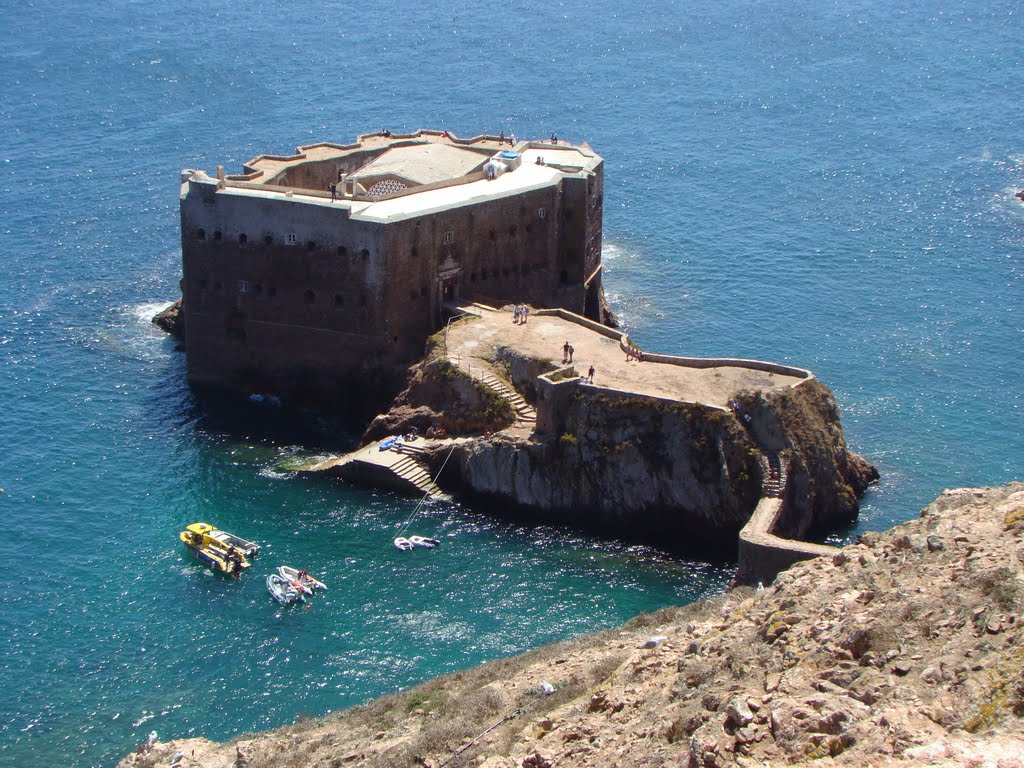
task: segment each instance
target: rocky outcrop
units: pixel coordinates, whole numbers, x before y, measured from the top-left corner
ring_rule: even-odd
[[[444,357],[435,346],[423,361],[410,368],[407,384],[388,411],[375,417],[363,434],[363,443],[395,434],[403,434],[414,428],[424,435],[432,427],[441,427],[448,435],[486,434],[509,426],[515,418],[511,405]]]
[[[847,449],[836,402],[830,390],[815,379],[796,387],[759,393],[739,393],[734,400],[734,414],[766,457],[778,456],[787,468],[787,483],[782,515],[776,534],[792,538],[799,538],[850,522],[856,517],[859,505],[858,500],[871,482],[878,479],[878,471],[861,457]]]
[[[568,399],[548,433],[525,439],[482,440],[459,447],[455,465],[462,490],[558,520],[627,535],[658,536],[661,541],[684,543],[696,537],[729,542],[750,517],[761,496],[770,456],[783,453],[790,472],[780,535],[799,537],[856,517],[859,496],[875,473],[873,468],[846,448],[833,395],[822,385],[812,382],[751,397],[733,413],[698,404],[674,402],[588,390]]]
[[[706,768],[807,765],[984,766],[1018,768],[1024,764],[1024,621],[1024,483],[1001,488],[948,490],[916,520],[884,534],[871,533],[832,556],[797,564],[761,594],[747,587],[682,608],[671,608],[634,619],[622,627],[460,672],[326,718],[219,745],[202,739],[163,743],[122,760],[121,768],[168,765],[173,754],[184,752],[181,768],[226,768],[241,750],[250,768],[298,768],[471,765],[501,768],[528,766],[682,766]]]
[[[184,331],[184,315],[182,309],[182,304],[183,300],[180,297],[176,302],[160,312],[152,318],[152,323],[165,332],[170,334],[180,341],[184,341],[185,336]]]

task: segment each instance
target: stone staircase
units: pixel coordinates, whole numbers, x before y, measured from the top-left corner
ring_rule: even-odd
[[[768,466],[768,470],[763,483],[762,496],[768,498],[782,498],[784,493],[786,482],[785,469],[779,456],[777,453],[772,453],[767,456]]]
[[[424,453],[424,449],[404,443],[397,453],[402,457],[390,464],[390,470],[395,474],[425,493],[437,498],[448,499],[448,495],[438,486],[434,482],[426,465],[421,458]]]
[[[516,421],[516,426],[526,427],[533,429],[536,423],[537,414],[535,409],[526,402],[524,398],[507,384],[496,376],[489,372],[469,371],[470,377],[479,382],[509,403],[514,410]]]

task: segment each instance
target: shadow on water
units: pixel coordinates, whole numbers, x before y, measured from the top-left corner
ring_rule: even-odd
[[[508,524],[535,530],[554,532],[558,537],[583,536],[625,550],[637,548],[662,554],[671,559],[703,562],[715,567],[734,567],[737,561],[738,545],[738,529],[718,530],[714,531],[696,528],[682,529],[677,525],[666,526],[658,523],[658,515],[636,515],[628,528],[617,522],[598,518],[592,510],[548,511],[515,505],[503,500],[466,493],[466,501],[478,510],[486,510],[487,515]]]
[[[176,421],[181,425],[192,425],[197,434],[216,439],[224,439],[262,444],[269,447],[300,446],[312,452],[345,452],[356,447],[360,433],[351,424],[327,417],[309,410],[290,406],[281,402],[271,395],[255,394],[247,396],[243,394],[183,384],[185,397],[178,397]]]

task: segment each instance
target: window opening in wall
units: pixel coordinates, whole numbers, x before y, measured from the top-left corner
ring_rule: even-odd
[[[344,308],[344,299],[342,294],[336,293],[334,297],[334,308],[339,310]]]
[[[565,220],[567,221],[571,220],[573,216],[573,212],[572,209],[565,209],[563,215]]]
[[[306,304],[313,304],[316,297],[314,291],[308,288],[305,292],[303,297]]]
[[[347,249],[346,247],[342,245],[337,247],[337,255],[340,256],[345,256],[347,253]]]
[[[411,258],[415,258],[414,259],[418,257],[418,250],[417,246],[413,246],[411,249],[410,254]]]
[[[270,286],[268,289],[268,296],[272,298],[276,296],[277,292],[277,290],[275,286]]]
[[[214,292],[219,292],[222,290],[222,286],[220,282],[218,281],[213,283],[213,288]]]
[[[367,298],[365,294],[360,295],[360,306],[365,307],[367,303]]]
[[[537,214],[540,219],[545,219],[547,216],[547,207],[541,207],[537,209]]]
[[[273,237],[271,234],[267,234],[264,238],[264,243],[267,245],[271,245],[273,242]]]
[[[295,233],[288,233],[285,237],[285,241],[286,245],[292,246],[296,245],[297,241],[297,237]]]
[[[200,228],[197,232],[197,236],[199,240],[206,240],[206,234],[205,229]]]
[[[496,240],[496,234],[495,230],[491,229],[489,233],[489,238],[492,242]]]
[[[444,244],[452,244],[454,241],[454,231],[449,230],[445,232],[443,240]]]
[[[560,273],[560,281],[562,285],[567,285],[569,280],[568,271],[563,269]]]
[[[427,295],[427,288],[426,286],[422,286],[420,290],[420,297],[426,297]]]
[[[368,260],[370,255],[368,249],[362,249],[360,252],[361,257],[365,260]]]
[[[470,282],[474,284],[477,280],[477,272],[476,274],[475,272],[470,274]]]
[[[222,233],[220,230],[216,230],[213,234],[213,239],[216,241],[220,241],[222,238]]]
[[[238,237],[238,243],[243,244],[247,243],[247,236],[245,233],[241,233]]]
[[[313,241],[308,241],[306,244],[307,251],[311,251],[315,250],[317,244]]]
[[[239,293],[247,293],[249,288],[248,280],[238,280],[238,287]]]

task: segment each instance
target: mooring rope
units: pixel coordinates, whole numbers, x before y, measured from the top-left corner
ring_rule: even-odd
[[[431,493],[428,489],[423,495],[410,515],[399,529],[396,538],[404,536],[418,514],[420,509]],[[437,480],[447,464],[456,446],[452,445],[447,456],[432,481],[436,486]]]

